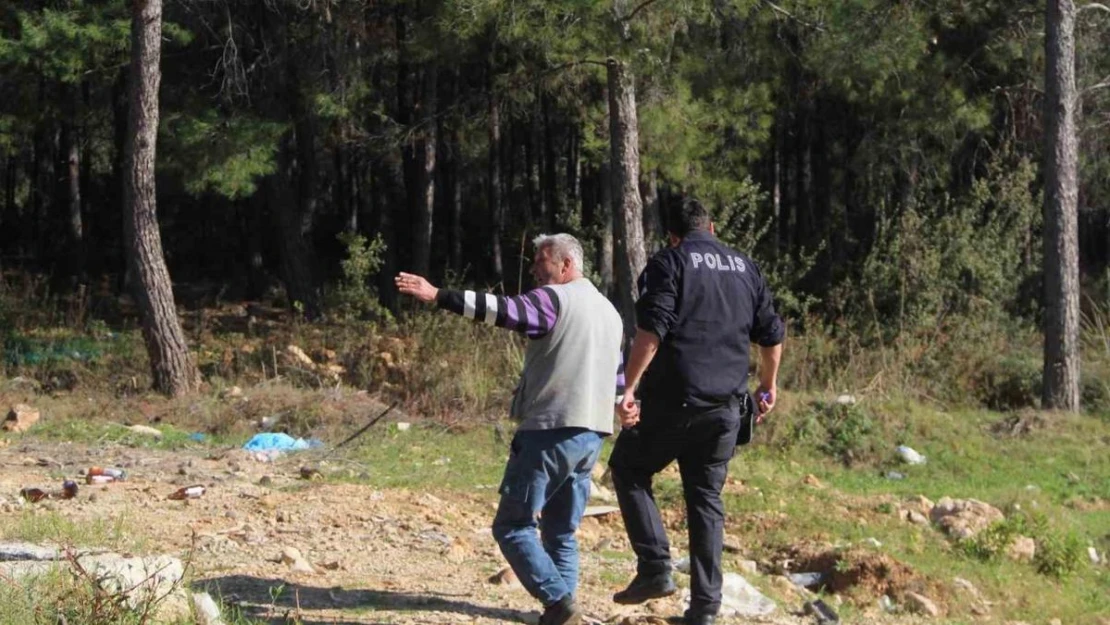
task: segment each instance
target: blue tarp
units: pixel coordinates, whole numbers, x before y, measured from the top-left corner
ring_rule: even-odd
[[[253,436],[243,447],[246,450],[254,452],[273,451],[296,451],[323,446],[321,441],[314,439],[307,440],[302,438],[295,439],[287,434],[281,433],[260,433]]]

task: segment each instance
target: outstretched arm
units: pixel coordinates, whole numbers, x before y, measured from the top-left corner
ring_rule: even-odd
[[[559,302],[556,293],[548,287],[542,287],[515,297],[501,296],[467,290],[438,289],[424,278],[415,274],[401,273],[394,279],[399,291],[427,303],[436,303],[439,307],[479,322],[520,332],[533,339],[544,337],[554,326],[559,314]]]

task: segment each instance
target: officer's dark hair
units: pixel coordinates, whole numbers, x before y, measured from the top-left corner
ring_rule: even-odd
[[[694,230],[708,230],[711,222],[709,213],[697,199],[688,196],[671,208],[668,223],[668,231],[677,236],[682,237]]]

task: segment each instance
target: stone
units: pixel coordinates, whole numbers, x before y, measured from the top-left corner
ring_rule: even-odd
[[[303,349],[295,345],[288,345],[285,351],[286,356],[295,364],[311,367],[315,364],[311,358],[305,353]]]
[[[224,625],[220,608],[208,592],[201,592],[192,594],[192,603],[197,625]]]
[[[153,613],[161,620],[172,620],[187,615],[189,610],[183,587],[184,566],[181,560],[170,556],[128,557],[107,553],[79,553],[74,556],[88,580],[96,580],[102,590],[110,595],[120,595],[131,609],[138,610],[156,601]],[[60,570],[68,570],[78,575],[74,566],[60,550],[23,544],[5,544],[2,548],[8,560],[0,563],[0,576],[33,584],[33,579]]]
[[[907,510],[904,517],[907,522],[917,525],[929,525],[929,519],[923,514],[915,510]]]
[[[281,555],[281,562],[289,566],[291,571],[297,573],[315,574],[316,572],[312,564],[308,562],[297,548],[293,547],[283,547]]]
[[[158,429],[145,425],[137,424],[128,427],[129,430],[134,433],[159,439],[163,438],[163,433]]]
[[[583,513],[583,517],[603,516],[619,512],[619,508],[614,506],[587,506]]]
[[[1087,551],[1089,559],[1092,564],[1097,565],[1101,563],[1101,558],[1097,549],[1093,546],[1089,546]]]
[[[757,562],[750,560],[741,560],[736,567],[743,573],[749,575],[753,575],[758,574],[759,570]]]
[[[40,418],[40,411],[26,404],[15,404],[9,411],[3,425],[3,430],[19,433],[28,431]]]
[[[812,474],[807,474],[803,479],[803,484],[817,488],[822,488],[823,486],[822,482],[818,478]]]
[[[721,607],[719,614],[724,617],[736,616],[747,617],[764,617],[775,611],[777,606],[774,601],[764,595],[740,575],[731,572],[723,574]]]
[[[590,499],[609,504],[616,502],[616,497],[614,493],[607,488],[601,485],[596,482],[592,482],[591,487]]]
[[[512,587],[518,587],[521,585],[515,573],[510,567],[504,567],[488,579],[489,583],[496,585]]]
[[[243,396],[243,390],[238,386],[234,386],[223,390],[220,394],[221,397],[227,399],[235,398],[239,398]]]
[[[926,597],[917,593],[911,592],[907,592],[904,597],[904,602],[908,610],[915,613],[935,618],[940,615],[940,610],[933,601]]]
[[[848,394],[843,394],[836,397],[835,403],[839,405],[854,405],[858,402],[855,396]]]
[[[941,526],[947,534],[955,538],[964,539],[972,537],[992,524],[1004,520],[1004,516],[1000,510],[986,503],[973,499],[954,500],[949,497],[943,497],[933,508],[930,512],[931,520]]]
[[[1014,540],[1007,548],[1006,553],[1009,558],[1016,561],[1030,561],[1036,556],[1036,543],[1034,539],[1026,536],[1017,536]]]

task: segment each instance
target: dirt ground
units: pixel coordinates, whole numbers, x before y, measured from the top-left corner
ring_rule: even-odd
[[[519,585],[494,580],[505,565],[489,530],[495,495],[492,491],[475,493],[378,490],[364,485],[300,479],[299,460],[293,455],[274,463],[257,462],[238,450],[168,452],[112,446],[100,448],[68,444],[33,443],[0,449],[0,527],[6,528],[29,507],[53,512],[78,523],[123,518],[121,528],[139,534],[123,541],[146,553],[168,553],[191,561],[193,583],[247,616],[273,622],[359,624],[536,623],[538,605]],[[681,613],[681,601],[677,596],[630,608],[614,605],[608,598],[631,577],[632,561],[612,554],[629,551],[618,514],[585,519],[580,535],[582,555],[579,600],[593,620],[629,625],[665,623],[664,617]],[[81,485],[77,499],[24,503],[17,498],[21,488],[32,484],[59,490],[62,476],[76,477],[81,469],[92,465],[125,467],[130,473],[126,481],[102,485]],[[817,622],[799,612],[806,597],[795,595],[779,604],[774,614],[760,620],[722,619],[723,623],[755,622],[780,625]],[[178,487],[202,483],[208,490],[198,499],[177,502],[166,497]],[[297,549],[313,566],[314,572],[296,572],[281,556],[290,547]],[[894,623],[893,617],[876,615],[883,622]],[[332,464],[328,469],[355,472]]]

